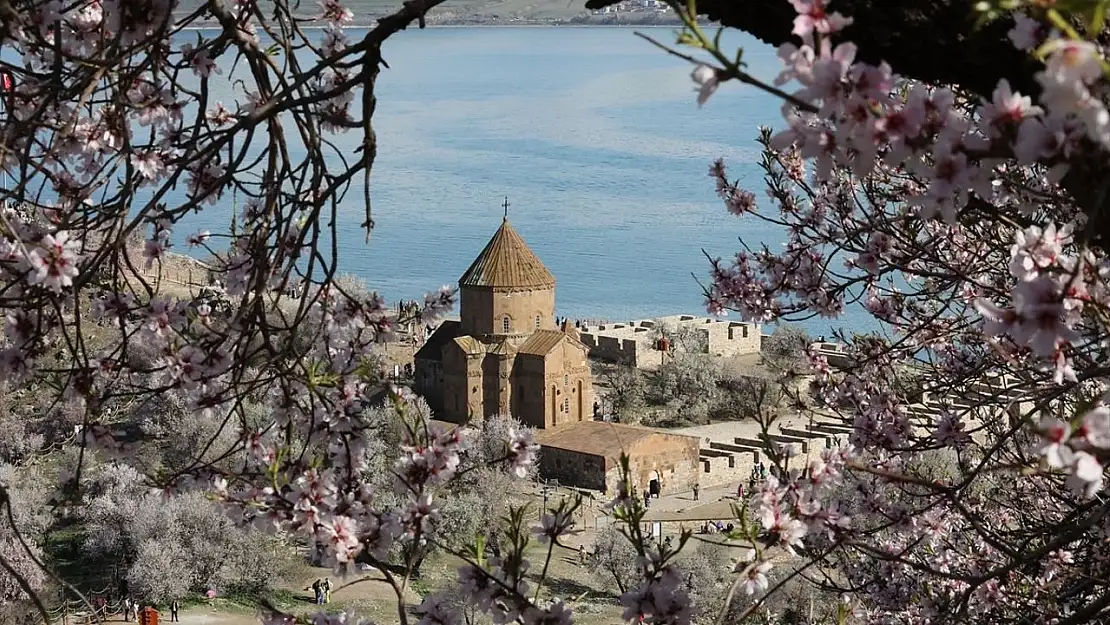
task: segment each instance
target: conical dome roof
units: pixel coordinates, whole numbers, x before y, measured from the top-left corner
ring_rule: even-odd
[[[459,280],[460,287],[481,287],[530,289],[553,288],[555,284],[554,277],[505,218],[502,224],[476,259]]]

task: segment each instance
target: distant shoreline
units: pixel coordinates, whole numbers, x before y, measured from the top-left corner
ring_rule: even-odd
[[[674,28],[683,25],[677,19],[672,23],[659,23],[655,21],[608,23],[576,22],[557,20],[550,21],[534,20],[508,21],[503,20],[493,21],[473,21],[446,19],[438,22],[429,20],[426,24],[426,28],[562,28],[570,27],[601,28]],[[182,29],[190,31],[220,29],[218,23],[206,24],[191,25]],[[373,23],[347,25],[344,29],[364,29],[368,30],[377,26]],[[314,23],[301,26],[302,30],[322,30],[326,26]]]

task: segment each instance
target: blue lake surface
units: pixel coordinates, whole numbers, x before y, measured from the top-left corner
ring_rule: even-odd
[[[783,235],[761,224],[730,217],[716,197],[706,170],[714,158],[725,157],[738,177],[759,183],[757,127],[781,122],[780,102],[747,87],[725,85],[703,109],[697,107],[687,65],[651,46],[627,28],[447,28],[405,32],[389,42],[384,54],[391,67],[379,79],[379,157],[372,182],[376,231],[369,247],[358,229],[362,207],[351,204],[349,239],[343,240],[342,269],[362,276],[389,299],[418,295],[441,284],[455,282],[500,224],[502,197],[509,196],[511,222],[558,279],[557,312],[570,317],[628,319],[704,311],[704,297],[696,279],[707,280],[708,262],[701,251],[727,257],[739,249],[736,237],[777,246]],[[773,78],[780,69],[772,48],[739,35],[731,43],[744,46],[750,69],[758,77]],[[673,39],[673,29],[644,30],[665,42]]]
[[[390,66],[380,75],[375,123],[379,144],[371,185],[376,228],[369,245],[359,225],[364,218],[360,186],[353,185],[339,215],[340,270],[361,276],[390,301],[416,297],[457,280],[500,224],[503,198],[508,195],[510,221],[557,278],[557,314],[578,318],[626,320],[678,313],[703,314],[705,300],[697,280],[707,281],[709,264],[702,252],[728,258],[738,250],[740,236],[751,246],[781,247],[784,234],[758,221],[731,217],[716,198],[707,167],[718,156],[764,202],[756,139],[760,125],[781,125],[780,101],[747,86],[726,83],[702,109],[697,108],[689,66],[634,35],[634,29],[590,27],[500,28],[434,28],[401,32],[386,43],[383,53]],[[735,32],[724,43],[743,47],[750,73],[769,81],[781,70],[773,49]],[[201,227],[225,232],[232,200],[226,196],[223,203],[181,223],[175,239],[181,252],[184,235]],[[802,324],[813,334],[827,334],[832,327],[866,319],[854,308],[838,321],[815,319]],[[231,79],[212,86],[213,98],[232,107]],[[353,132],[332,137],[342,151],[353,153],[361,135]],[[675,39],[673,28],[641,29],[668,44]],[[186,199],[182,187],[170,201]]]

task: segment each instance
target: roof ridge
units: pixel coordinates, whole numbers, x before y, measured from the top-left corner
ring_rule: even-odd
[[[506,217],[501,225],[477,257],[459,280],[459,286],[521,288],[554,288],[555,278],[511,225]]]

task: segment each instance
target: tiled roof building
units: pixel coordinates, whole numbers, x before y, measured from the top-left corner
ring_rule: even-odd
[[[554,315],[555,278],[506,219],[460,279],[460,321],[443,322],[415,356],[416,391],[425,397],[440,419],[461,423],[495,414],[511,414],[532,427],[547,429],[592,418],[594,395],[587,359],[587,349],[572,326],[556,327]]]
[[[619,457],[622,452],[629,454],[632,484],[640,490],[657,492],[661,488],[684,492],[698,482],[698,439],[655,430],[593,421],[594,390],[587,360],[588,349],[572,324],[556,328],[554,316],[555,279],[506,219],[460,280],[460,321],[444,321],[415,355],[415,387],[442,420],[463,424],[497,414],[508,414],[539,430],[541,476],[557,479],[564,485],[613,492],[621,481]]]
[[[501,226],[471,265],[459,280],[460,287],[484,287],[534,289],[554,289],[555,285],[554,277],[505,218]]]

